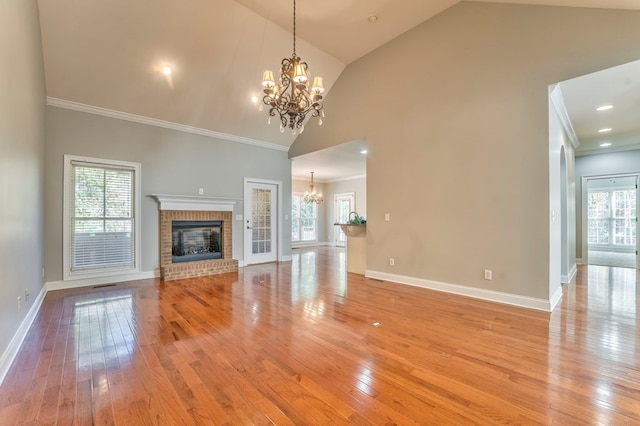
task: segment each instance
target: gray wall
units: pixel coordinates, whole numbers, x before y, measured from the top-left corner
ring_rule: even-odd
[[[235,206],[233,232],[234,258],[243,261],[243,234],[242,221],[235,220],[235,214],[243,214],[243,193],[244,177],[281,181],[283,193],[283,208],[288,209],[291,204],[291,166],[286,152],[233,142],[79,112],[48,106],[46,121],[47,141],[46,164],[46,209],[45,266],[47,283],[62,280],[62,246],[63,154],[138,162],[142,163],[142,272],[156,271],[159,266],[158,232],[158,204],[146,195],[153,194],[198,195],[198,189],[203,187],[205,196],[241,199]],[[283,256],[290,256],[290,220],[283,220]]]
[[[559,287],[560,261],[556,273],[550,269],[551,244],[550,165],[548,85],[640,58],[640,11],[555,7],[469,2],[461,2],[346,67],[326,99],[327,118],[321,128],[311,126],[291,145],[290,158],[364,137],[368,144],[367,167],[367,270],[491,290],[548,300]],[[483,280],[484,268],[493,269],[493,281]],[[392,222],[383,222],[386,212],[391,213]],[[395,267],[388,266],[389,257],[395,258]]]
[[[0,325],[0,358],[42,289],[43,225],[44,116],[45,91],[37,4],[35,0],[1,0],[0,5]],[[16,303],[19,295],[23,300],[21,312],[17,312]],[[29,289],[30,297],[25,303],[25,289]]]
[[[579,259],[584,259],[582,248],[583,241],[582,228],[582,178],[616,174],[636,173],[640,173],[640,150],[632,150],[605,154],[582,156],[576,157],[575,165],[576,173],[576,214],[577,218],[576,223],[576,254]]]

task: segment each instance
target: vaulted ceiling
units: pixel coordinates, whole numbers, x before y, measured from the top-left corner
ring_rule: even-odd
[[[267,113],[259,111],[252,98],[261,93],[261,76],[264,69],[278,70],[281,59],[291,55],[293,42],[292,29],[293,0],[192,0],[187,2],[171,0],[39,0],[47,94],[52,104],[83,110],[90,110],[159,120],[235,140],[287,150],[295,138],[290,132],[280,133],[277,121],[267,126]],[[456,4],[460,0],[297,0],[297,54],[309,63],[311,74],[323,76],[329,97],[333,85],[347,65],[431,17]],[[581,7],[640,9],[640,2],[635,0],[506,0],[499,2]],[[168,66],[172,75],[168,76],[161,71]]]

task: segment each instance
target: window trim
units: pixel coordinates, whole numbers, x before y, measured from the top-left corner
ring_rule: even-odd
[[[71,155],[64,155],[63,210],[63,281],[78,280],[92,278],[102,278],[117,275],[140,273],[141,256],[141,163]],[[70,182],[73,169],[72,165],[74,162],[85,163],[89,165],[93,164],[99,167],[115,167],[131,169],[134,173],[133,200],[134,230],[134,267],[114,267],[97,270],[83,270],[71,271],[71,252],[71,245],[69,232],[71,227],[70,202]]]

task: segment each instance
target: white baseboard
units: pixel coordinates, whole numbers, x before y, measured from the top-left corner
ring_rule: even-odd
[[[328,242],[305,242],[303,243],[292,243],[291,246],[292,249],[301,248],[305,248],[323,246],[327,246],[336,245]]]
[[[562,288],[562,286],[559,286],[558,288],[551,297],[550,302],[550,311],[548,312],[552,312],[560,302],[562,298],[563,293]]]
[[[585,264],[582,258],[578,258],[577,260],[576,258],[576,263],[579,265],[583,265]]]
[[[488,301],[516,306],[548,312],[551,312],[554,306],[552,300],[548,300],[484,289],[434,281],[419,278],[396,275],[378,271],[366,270],[365,277],[377,279],[434,290],[449,293],[465,296]],[[560,287],[560,298],[563,293]],[[554,298],[559,297],[554,294]]]
[[[280,262],[288,262],[292,261],[292,255],[285,255],[287,256],[282,256],[280,260]]]
[[[575,277],[577,273],[577,266],[574,264],[571,269],[567,275],[562,275],[561,278],[561,282],[564,284],[568,284],[572,282],[572,281]]]
[[[2,384],[14,360],[17,355],[26,336],[38,313],[47,292],[47,286],[43,284],[43,286],[24,319],[17,330],[6,349],[0,358],[0,385]]]
[[[116,275],[105,277],[92,278],[64,281],[55,281],[46,283],[47,291],[51,291],[84,287],[122,282],[156,278],[160,277],[159,271],[146,271],[141,273],[120,275]]]

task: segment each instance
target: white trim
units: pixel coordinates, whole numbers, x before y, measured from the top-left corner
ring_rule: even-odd
[[[319,181],[317,182],[324,183],[333,183],[347,181],[366,178],[368,176],[365,174],[359,174],[361,175],[356,175],[342,178],[332,179],[327,180],[323,181]]]
[[[292,255],[285,255],[287,256],[282,256],[282,259],[281,257],[280,262],[288,262],[292,261]]]
[[[277,246],[276,261],[283,261],[283,243],[284,239],[283,234],[283,189],[282,191],[283,185],[282,181],[267,180],[267,179],[252,178],[244,177],[243,193],[245,196],[245,200],[250,200],[250,196],[247,195],[248,184],[251,183],[272,185],[276,186],[277,194],[276,206],[277,210],[275,214],[277,218],[277,224],[278,228],[277,233]],[[249,256],[249,249],[247,242],[248,238],[245,223],[247,222],[243,222],[243,244],[244,248],[243,253],[243,261],[246,266]],[[244,204],[244,220],[251,215],[251,208],[250,201],[246,201]]]
[[[89,105],[62,99],[51,97],[47,97],[47,105],[91,114],[149,125],[194,134],[235,142],[252,145],[275,150],[288,152],[290,147],[268,142],[210,130],[143,116]]]
[[[158,202],[160,210],[198,211],[233,211],[237,199],[225,198],[216,198],[200,196],[178,195],[154,194],[148,195],[153,198]]]
[[[32,305],[27,314],[20,325],[0,358],[0,384],[1,386],[18,353],[25,338],[38,313],[47,292],[48,291],[46,285],[44,285]]]
[[[560,83],[550,87],[549,95],[551,102],[555,109],[560,122],[575,150],[580,144],[574,129],[572,125],[570,117],[566,108],[560,85]]]
[[[327,242],[322,242],[317,241],[313,242],[296,242],[291,244],[291,248],[293,249],[300,248],[319,247],[326,246],[331,246],[331,243]]]
[[[577,157],[593,155],[597,155],[628,151],[640,149],[640,143],[633,144],[607,147],[604,149],[600,147],[589,149],[585,149],[575,152],[575,156]]]
[[[106,274],[111,275],[122,275],[139,273],[141,266],[141,218],[142,214],[141,203],[141,193],[142,167],[141,163],[117,160],[71,155],[65,154],[63,158],[63,268],[63,280],[82,280],[102,277]],[[134,217],[135,241],[134,266],[131,268],[107,268],[103,270],[93,270],[71,273],[70,260],[70,234],[69,236],[70,215],[69,208],[71,195],[69,189],[73,162],[78,162],[92,164],[101,167],[117,166],[124,167],[134,171],[134,207]]]
[[[577,274],[577,268],[576,264],[574,264],[567,275],[561,275],[561,283],[566,284],[570,284]]]
[[[99,277],[94,277],[69,281],[55,281],[46,283],[47,291],[52,291],[79,288],[100,285],[124,282],[129,281],[159,278],[160,274],[159,271],[146,271],[144,272],[127,274],[125,275],[114,275]]]
[[[551,297],[549,302],[550,304],[550,308],[547,312],[553,312],[553,310],[557,307],[561,300],[563,295],[562,286],[559,286],[556,291]]]
[[[398,283],[449,293],[465,296],[488,301],[538,310],[540,311],[551,312],[559,300],[555,300],[557,297],[557,291],[552,300],[541,299],[484,289],[434,281],[419,278],[396,275],[372,270],[365,270],[365,277]],[[562,291],[560,287],[560,298]]]
[[[578,265],[583,265],[585,264],[582,258],[578,258],[577,257],[576,262]]]

